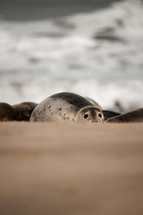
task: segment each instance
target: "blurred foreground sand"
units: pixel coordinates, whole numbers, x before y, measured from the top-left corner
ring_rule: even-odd
[[[0,214],[3,215],[57,215],[125,215],[143,215],[143,123],[135,124],[112,124],[108,123],[100,124],[60,124],[38,123],[13,122],[11,123],[0,123]]]

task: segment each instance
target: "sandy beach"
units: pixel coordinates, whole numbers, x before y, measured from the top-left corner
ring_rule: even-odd
[[[85,98],[92,99],[100,105],[102,110],[116,112],[120,114],[129,113],[129,115],[122,115],[124,120],[142,120],[143,106],[143,0],[133,1],[127,0],[36,0],[6,0],[0,2],[0,103],[8,103],[9,110],[3,105],[0,120],[18,120],[11,122],[0,122],[0,215],[143,215],[143,123],[112,123],[108,122],[102,123],[64,123],[20,122],[19,120],[29,120],[33,109],[27,111],[23,105],[21,111],[19,105],[24,102],[33,102],[39,104],[47,98],[57,93],[68,92],[77,94]],[[82,107],[88,107],[83,117],[87,120],[102,120],[102,114],[85,101],[80,105],[79,99],[71,99],[71,96],[61,98],[54,103],[57,97],[53,96],[53,105],[43,106],[37,117],[33,116],[35,120],[45,121],[40,119],[40,115],[46,115],[46,120],[54,120],[58,114],[57,119],[69,120],[73,117],[80,120],[79,114],[85,111]],[[133,113],[134,109],[139,111]]]
[[[143,215],[143,123],[125,124],[99,123],[101,124],[65,124],[43,123],[11,122],[6,123],[0,123],[0,215],[29,215],[33,214],[50,215],[110,215],[131,215]]]

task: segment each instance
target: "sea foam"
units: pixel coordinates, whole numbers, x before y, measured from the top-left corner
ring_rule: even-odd
[[[104,9],[93,12],[73,15],[56,19],[24,23],[11,23],[1,22],[0,33],[0,43],[1,47],[0,52],[1,56],[0,63],[0,101],[13,104],[24,101],[30,101],[39,102],[50,95],[62,91],[68,91],[78,93],[84,96],[90,97],[96,100],[105,109],[124,111],[122,112],[143,106],[142,96],[143,92],[143,20],[142,16],[143,12],[143,5],[138,1],[125,1],[113,5],[109,8]]]

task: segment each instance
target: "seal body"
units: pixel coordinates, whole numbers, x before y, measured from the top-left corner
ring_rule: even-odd
[[[102,110],[104,117],[105,122],[107,119],[121,115],[122,114],[117,112],[106,110]]]
[[[96,107],[101,110],[102,110],[101,106],[94,100],[88,97],[85,97],[86,99]]]
[[[102,111],[93,105],[93,104],[83,97],[79,95],[72,93],[66,92],[61,93],[55,94],[49,97],[36,106],[36,107],[32,113],[30,119],[30,121],[45,121],[49,122],[58,121],[72,121],[93,122],[102,122],[104,121],[104,117]]]
[[[37,103],[31,102],[24,102],[17,104],[13,105],[14,110],[15,108],[16,116],[16,120],[19,121],[29,121],[31,114],[34,109],[37,105]]]
[[[128,122],[143,122],[143,108],[141,108],[130,112],[128,112],[124,114],[122,114],[118,116],[112,117],[106,120],[106,122],[120,122],[118,123],[123,122],[121,123]]]
[[[31,114],[33,110],[37,105],[37,103],[29,102],[25,102],[17,104],[16,104],[12,106],[11,105],[7,103],[2,103],[1,101],[0,106],[0,121],[29,121]]]
[[[0,121],[11,121],[16,120],[16,114],[15,110],[12,106],[7,103],[0,102]]]

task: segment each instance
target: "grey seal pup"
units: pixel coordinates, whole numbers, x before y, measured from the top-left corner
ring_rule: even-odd
[[[23,102],[18,104],[12,105],[11,105],[7,103],[0,102],[0,121],[29,121],[31,114],[34,109],[37,105],[37,103],[31,102]]]
[[[16,104],[12,106],[15,110],[16,116],[16,120],[19,121],[29,121],[31,114],[34,109],[37,105],[37,103],[31,102],[21,102],[23,103]]]
[[[16,113],[14,108],[10,105],[8,103],[0,102],[0,121],[12,121],[16,120]]]
[[[33,111],[31,115],[30,120],[32,122],[36,121],[47,122],[61,121],[86,122],[104,122],[104,117],[102,111],[98,108],[93,105],[93,104],[83,97],[79,95],[73,93],[67,92],[61,92],[63,93],[58,93],[51,96],[47,98],[39,104],[36,107]]]
[[[136,110],[125,113],[118,116],[112,117],[106,120],[106,122],[117,122],[121,123],[120,122],[124,123],[129,122],[143,122],[143,108],[139,108],[141,109],[136,109]]]
[[[116,112],[108,110],[102,110],[104,117],[104,119],[105,121],[109,119],[110,118],[115,117],[121,115],[121,113]]]

